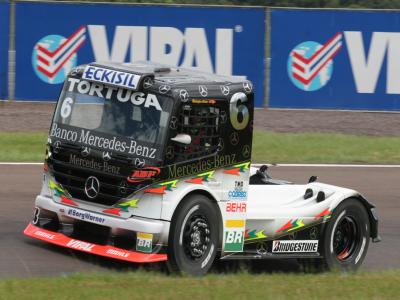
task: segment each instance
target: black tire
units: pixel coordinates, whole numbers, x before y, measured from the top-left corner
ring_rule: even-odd
[[[335,209],[331,219],[327,225],[323,240],[323,248],[322,253],[324,257],[323,261],[326,269],[330,270],[347,271],[354,271],[358,269],[362,263],[364,259],[368,249],[370,237],[370,226],[369,217],[365,207],[358,199],[350,198],[343,202]]]
[[[217,205],[204,195],[197,194],[191,195],[184,199],[175,212],[171,223],[168,246],[168,259],[167,264],[168,268],[171,272],[188,274],[194,276],[201,276],[207,273],[213,264],[217,253],[219,237],[219,215]]]

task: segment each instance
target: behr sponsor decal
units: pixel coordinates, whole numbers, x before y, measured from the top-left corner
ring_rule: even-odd
[[[154,159],[156,155],[156,148],[148,147],[143,145],[139,145],[135,140],[126,141],[117,139],[117,137],[110,138],[94,135],[90,130],[80,129],[80,133],[74,130],[59,127],[57,123],[53,123],[50,132],[50,137],[54,137],[60,139],[70,142],[76,142],[81,143],[86,145],[118,152],[127,153],[133,155],[141,156],[147,158]]]
[[[116,175],[120,175],[120,167],[112,165],[107,162],[98,162],[93,159],[89,160],[78,157],[74,154],[70,154],[69,159],[69,163],[80,167],[88,168],[96,170],[98,170]]]
[[[228,202],[226,206],[226,212],[246,212],[246,202]]]
[[[177,166],[176,164],[168,166],[169,178],[173,178],[187,176],[202,173],[208,170],[220,168],[225,166],[235,164],[236,162],[236,154],[231,154],[227,155],[219,155],[209,159],[204,159],[200,161],[193,163],[181,166]]]
[[[272,252],[275,253],[310,253],[317,252],[318,250],[318,240],[275,240],[274,242],[273,240]]]
[[[74,249],[81,250],[89,252],[91,252],[93,248],[95,245],[93,244],[72,239],[72,240],[69,241],[66,246]]]
[[[46,233],[47,232],[40,231],[36,231],[34,234],[37,236],[43,237],[47,239],[51,239],[50,240],[54,239],[55,235]]]

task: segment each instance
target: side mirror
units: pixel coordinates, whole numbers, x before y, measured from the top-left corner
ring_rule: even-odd
[[[191,142],[191,136],[187,134],[178,134],[173,138],[171,138],[172,141],[183,144],[189,145]]]

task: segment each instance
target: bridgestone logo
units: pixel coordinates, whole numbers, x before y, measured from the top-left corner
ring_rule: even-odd
[[[297,240],[289,241],[285,241],[281,240],[283,241],[273,241],[272,252],[275,253],[304,253],[317,252],[318,250],[318,240],[311,240],[295,241]]]

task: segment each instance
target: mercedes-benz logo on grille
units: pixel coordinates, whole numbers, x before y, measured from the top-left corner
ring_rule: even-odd
[[[221,85],[220,88],[223,95],[226,96],[229,94],[230,90],[229,86],[223,85]]]
[[[95,177],[93,176],[89,176],[91,177],[88,177],[85,183],[85,194],[91,199],[96,198],[100,190],[100,184],[99,180]]]
[[[166,85],[162,85],[159,87],[159,91],[162,95],[163,94],[167,93],[170,89],[170,86]]]
[[[208,90],[206,86],[202,85],[200,85],[199,88],[199,92],[202,97],[206,97],[208,94]]]
[[[153,79],[150,77],[146,77],[143,82],[143,86],[145,90],[146,89],[150,88],[153,84]]]
[[[81,154],[83,157],[87,157],[90,153],[90,148],[88,147],[84,147],[81,152]]]
[[[249,93],[252,91],[253,87],[251,83],[252,82],[247,81],[243,83],[243,87],[246,92]]]
[[[187,102],[189,98],[189,94],[188,94],[187,90],[183,89],[179,91],[179,95],[182,102]]]

